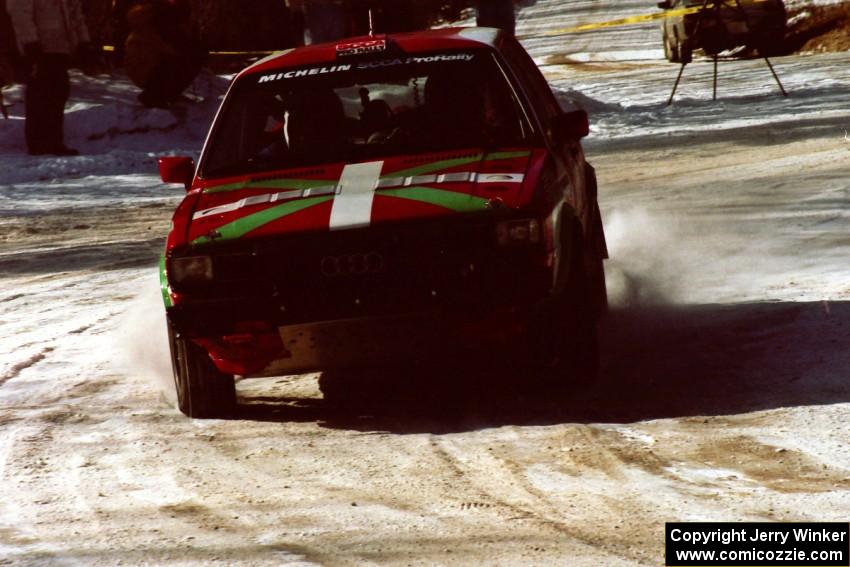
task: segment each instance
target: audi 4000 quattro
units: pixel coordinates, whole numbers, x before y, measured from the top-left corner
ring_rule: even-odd
[[[520,356],[577,380],[593,373],[596,359],[596,321],[606,304],[603,259],[607,256],[593,170],[585,161],[580,141],[589,131],[584,111],[563,112],[542,75],[517,41],[494,29],[459,28],[386,36],[374,36],[290,50],[254,64],[236,76],[213,125],[197,168],[191,158],[171,157],[159,160],[163,181],[184,184],[188,193],[177,209],[160,268],[179,408],[193,417],[227,416],[236,406],[234,376],[254,377],[373,366],[396,361],[450,361],[452,353],[481,349]]]

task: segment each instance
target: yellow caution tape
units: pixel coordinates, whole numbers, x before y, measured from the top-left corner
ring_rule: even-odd
[[[699,7],[686,8],[651,14],[632,16],[620,19],[603,22],[590,23],[567,28],[558,29],[534,34],[522,35],[517,36],[518,39],[529,39],[537,37],[543,37],[585,32],[606,28],[637,24],[661,19],[669,17],[691,14],[698,12],[703,8]]]
[[[708,10],[714,7],[712,1],[705,8],[701,5],[673,10],[667,10],[660,12],[651,14],[637,15],[609,21],[584,24],[572,27],[531,34],[517,36],[518,39],[530,39],[538,37],[543,37],[585,32],[606,28],[623,26],[637,24],[662,19],[669,17],[675,17],[698,13],[704,9]],[[736,0],[721,0],[721,5],[733,8],[737,7]],[[768,2],[772,0],[749,0],[748,4]]]

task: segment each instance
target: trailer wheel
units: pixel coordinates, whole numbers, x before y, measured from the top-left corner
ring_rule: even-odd
[[[663,35],[663,40],[665,55],[665,57],[669,62],[676,63],[680,62],[680,58],[678,46],[673,41],[665,31]]]
[[[678,62],[685,64],[691,63],[693,60],[693,45],[689,39],[681,40],[677,33],[676,41],[678,54],[679,56]]]

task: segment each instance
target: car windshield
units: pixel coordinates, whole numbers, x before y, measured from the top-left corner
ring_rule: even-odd
[[[245,76],[234,88],[218,122],[202,165],[203,176],[211,177],[344,161],[353,162],[405,154],[475,147],[520,146],[528,144],[529,126],[514,92],[492,53],[487,50],[470,50],[434,54],[390,56],[378,59],[347,61]]]

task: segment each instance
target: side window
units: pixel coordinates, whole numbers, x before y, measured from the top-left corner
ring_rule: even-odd
[[[519,81],[522,83],[523,87],[544,127],[556,116],[561,113],[561,109],[548,84],[533,61],[516,40],[511,38],[505,40],[502,51],[507,62]]]

